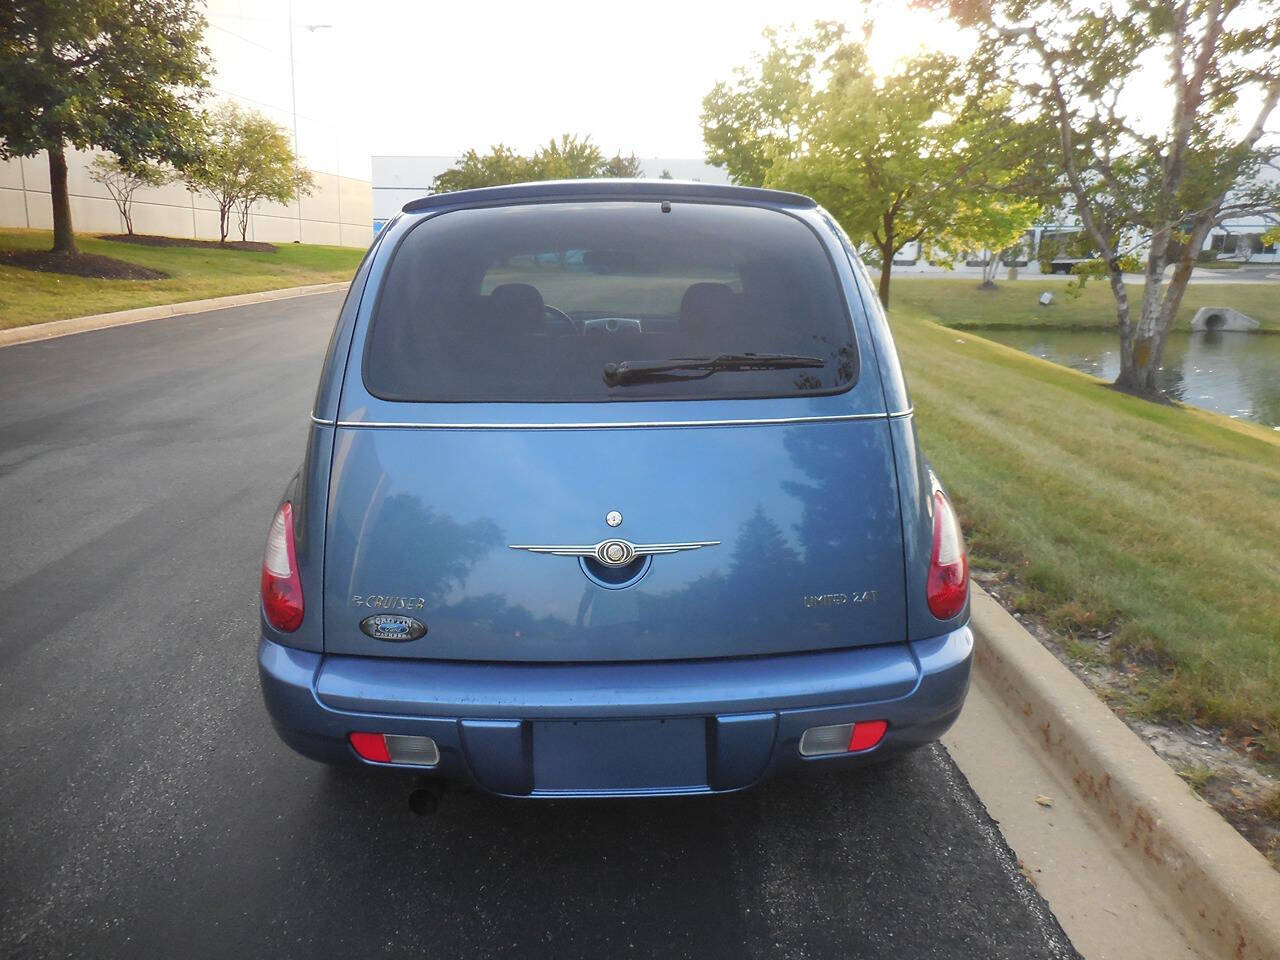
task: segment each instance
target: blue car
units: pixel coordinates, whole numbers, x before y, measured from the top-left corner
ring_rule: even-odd
[[[863,266],[838,224],[809,198],[784,192],[707,184],[617,180],[528,184],[435,195],[411,203],[381,230],[355,276],[324,360],[305,457],[271,524],[262,572],[260,676],[268,713],[285,744],[318,761],[416,772],[514,797],[694,794],[740,791],[778,772],[852,768],[934,741],[955,721],[967,692],[972,654],[966,554],[954,510],[918,448],[912,410],[889,329]]]

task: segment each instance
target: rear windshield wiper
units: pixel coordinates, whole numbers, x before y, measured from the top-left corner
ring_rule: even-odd
[[[603,376],[606,383],[613,386],[649,380],[701,379],[722,371],[756,371],[801,368],[819,368],[825,366],[825,362],[818,358],[798,355],[745,353],[698,357],[675,358],[662,361],[624,361],[605,364]],[[695,373],[701,376],[669,377],[666,374],[686,371]]]

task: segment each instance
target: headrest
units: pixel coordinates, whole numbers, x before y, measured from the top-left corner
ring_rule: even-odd
[[[738,310],[737,296],[729,285],[713,282],[699,282],[691,285],[683,295],[680,308],[681,327],[691,332],[715,331],[732,325]]]
[[[488,303],[491,323],[498,328],[523,332],[535,332],[542,329],[544,322],[544,301],[538,289],[532,285],[521,283],[506,283],[498,286],[489,294]]]

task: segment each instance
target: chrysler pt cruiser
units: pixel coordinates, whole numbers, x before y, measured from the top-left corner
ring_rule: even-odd
[[[911,407],[890,331],[859,258],[839,226],[808,197],[768,190],[660,180],[538,183],[434,195],[411,203],[380,232],[354,277],[324,360],[304,461],[271,522],[261,574],[260,678],[268,712],[285,743],[314,760],[421,772],[515,797],[713,793],[744,789],[777,772],[853,767],[934,741],[957,717],[967,690],[972,653],[966,555],[956,515],[918,446]]]

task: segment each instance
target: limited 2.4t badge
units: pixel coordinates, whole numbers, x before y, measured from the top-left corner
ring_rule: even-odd
[[[420,638],[428,632],[427,625],[414,618],[391,614],[378,614],[366,618],[360,622],[360,630],[371,638],[391,642],[409,642]]]

